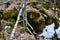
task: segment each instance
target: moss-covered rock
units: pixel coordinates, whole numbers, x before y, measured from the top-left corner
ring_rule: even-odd
[[[42,31],[45,25],[45,20],[43,16],[41,15],[39,14],[41,13],[37,13],[33,11],[27,11],[27,13],[28,17],[27,15],[28,19],[29,22],[37,33],[43,32]]]
[[[3,13],[3,18],[7,19],[5,18],[11,18],[17,16],[18,12],[15,8],[8,10],[4,10]]]
[[[31,10],[27,11],[28,17],[27,15],[28,19],[29,23],[30,23],[36,32],[39,33],[40,32],[41,33],[44,27],[47,25],[51,24],[53,21],[55,24],[55,28],[58,28],[59,25],[58,22],[59,24],[58,17],[56,19],[54,12],[50,10],[45,9],[47,8],[41,7],[42,8],[36,10],[39,10],[39,13],[33,12],[35,11],[29,11]]]
[[[44,30],[42,29],[45,28],[45,21],[46,20],[42,19],[38,22],[40,23],[36,23],[34,29],[35,27],[35,31],[38,33],[40,33]]]

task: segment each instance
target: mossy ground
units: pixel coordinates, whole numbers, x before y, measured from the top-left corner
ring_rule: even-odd
[[[38,4],[39,4],[39,2],[31,2],[30,4],[27,4],[33,8],[34,8],[39,11],[39,13],[37,13],[35,11],[33,11],[32,10],[31,11],[29,10],[27,11],[27,17],[30,24],[31,24],[35,31],[38,33],[41,33],[42,32],[44,27],[47,25],[51,24],[53,22],[55,23],[55,28],[58,28],[59,25],[58,23],[59,23],[59,20],[57,18],[55,18],[55,16],[52,16],[52,15],[48,15],[49,13],[45,11],[44,9],[42,9],[42,7],[45,8],[46,10],[49,10],[50,7],[50,2],[45,2],[42,4],[42,6],[39,6],[37,7]],[[12,29],[16,21],[17,18],[17,15],[18,15],[18,11],[16,10],[16,8],[13,8],[13,9],[9,10],[6,11],[6,10],[0,11],[0,20],[3,19],[7,20],[7,21],[11,22],[12,24],[9,24],[10,26],[12,26]],[[60,17],[60,9],[57,10],[58,13],[58,17]],[[7,31],[8,33],[11,33],[11,30],[10,29],[7,29]],[[19,22],[19,25],[23,25],[23,22]],[[3,29],[0,27],[0,32]],[[0,35],[0,37],[3,37],[3,35]],[[20,31],[22,33],[22,31],[25,31],[22,29],[22,31]],[[1,21],[0,22],[1,22]]]

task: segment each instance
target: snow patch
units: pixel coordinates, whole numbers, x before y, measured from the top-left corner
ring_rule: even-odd
[[[38,35],[41,36],[42,36],[46,38],[52,38],[53,37],[55,32],[54,29],[55,24],[53,23],[49,25],[44,28],[42,33]]]

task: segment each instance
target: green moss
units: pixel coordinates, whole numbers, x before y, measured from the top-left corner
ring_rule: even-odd
[[[48,14],[44,11],[45,10],[41,8],[41,9],[38,10],[43,14],[47,15]]]
[[[11,34],[12,29],[10,29],[12,28],[8,29],[5,31],[9,34]]]
[[[36,27],[37,29],[36,28],[37,32],[37,33],[41,33],[42,32],[44,27],[45,27],[45,21],[43,20],[42,19]]]
[[[54,21],[55,25],[55,29],[57,29],[59,26],[59,20],[55,18]]]
[[[3,12],[3,17],[5,18],[9,18],[17,16],[18,12],[14,7],[13,9],[6,11],[5,9]]]
[[[36,8],[36,6],[39,2],[36,1],[36,2],[33,1],[32,3],[31,1],[29,5],[35,8]]]
[[[47,9],[51,8],[50,7],[50,2],[44,2],[42,6]]]
[[[3,33],[1,34],[0,32],[0,38],[4,38],[4,34]]]
[[[13,18],[9,18],[8,21],[14,23],[15,23],[15,19]]]
[[[23,21],[22,21],[18,23],[20,24],[19,25],[23,26]]]
[[[45,11],[42,7],[39,11],[41,12],[43,16],[46,15],[46,17],[49,17],[49,19],[54,19],[55,17],[54,13],[49,14],[51,13],[47,12],[46,13],[47,9]],[[48,9],[48,11],[49,11],[49,10]]]
[[[38,22],[35,22],[32,20],[29,21],[32,26],[37,33],[41,33],[42,32],[45,25],[45,21],[43,19]]]
[[[14,18],[10,18],[6,20],[12,23],[9,25],[13,27],[15,23],[15,19]]]
[[[2,14],[0,14],[0,20],[2,18]]]
[[[50,15],[46,12],[44,10],[40,10],[40,13],[41,11],[43,18],[44,16],[45,21],[45,25],[48,25],[52,23],[52,20],[56,17],[54,15]]]
[[[48,17],[46,18],[45,19],[45,25],[48,25],[52,23],[53,19],[52,19]]]
[[[2,18],[3,10],[0,10],[0,20]]]
[[[60,9],[58,9],[57,11],[58,13],[59,18],[60,16]]]
[[[0,27],[0,32],[3,30],[1,26]]]

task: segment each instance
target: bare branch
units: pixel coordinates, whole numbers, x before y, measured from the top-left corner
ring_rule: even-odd
[[[22,8],[21,8],[19,13],[15,24],[12,32],[10,38],[10,40],[13,40],[15,32],[17,28],[18,22],[19,24],[20,17],[24,10],[26,6],[26,4],[23,4]]]

